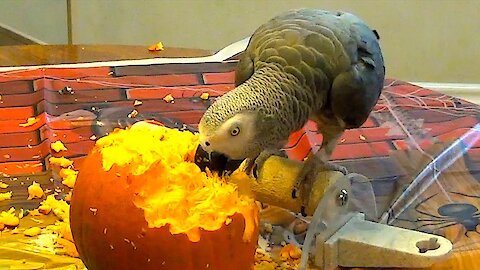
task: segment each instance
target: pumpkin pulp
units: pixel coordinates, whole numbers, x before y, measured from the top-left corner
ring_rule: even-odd
[[[237,188],[234,184],[228,183],[216,175],[209,173],[202,172],[197,165],[193,162],[195,150],[198,145],[198,135],[173,129],[147,122],[139,122],[126,130],[116,130],[109,135],[99,139],[96,143],[95,149],[101,153],[103,170],[108,171],[115,165],[122,167],[128,167],[128,182],[134,193],[133,204],[143,210],[145,218],[150,228],[159,228],[168,224],[170,233],[175,234],[185,233],[190,241],[195,242],[201,241],[201,229],[209,231],[215,231],[232,222],[231,217],[237,213],[243,214],[245,220],[244,241],[252,241],[258,222],[257,213],[252,199],[239,194]]]

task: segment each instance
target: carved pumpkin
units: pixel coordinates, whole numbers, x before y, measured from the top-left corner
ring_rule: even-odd
[[[196,269],[231,269],[246,270],[252,268],[258,235],[258,212],[253,200],[239,194],[235,186],[224,181],[217,176],[202,172],[193,162],[194,151],[198,143],[198,137],[190,132],[184,132],[145,122],[140,122],[125,130],[117,130],[97,141],[96,145],[84,161],[73,191],[70,220],[74,240],[81,258],[89,270],[104,269]]]

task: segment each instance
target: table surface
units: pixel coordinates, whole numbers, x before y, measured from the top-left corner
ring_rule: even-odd
[[[65,64],[88,62],[124,60],[130,60],[145,59],[163,57],[198,57],[211,55],[215,52],[209,50],[180,48],[173,48],[167,47],[162,51],[149,51],[148,46],[120,45],[20,45],[16,46],[0,46],[0,66],[28,66],[32,65]]]

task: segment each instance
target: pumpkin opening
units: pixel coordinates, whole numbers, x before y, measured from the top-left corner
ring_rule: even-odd
[[[231,222],[231,217],[237,213],[243,214],[245,220],[244,241],[256,240],[256,237],[252,238],[258,223],[258,219],[253,199],[243,195],[239,194],[237,187],[214,174],[202,172],[198,166],[193,162],[195,150],[198,145],[198,135],[173,129],[147,122],[138,122],[128,129],[124,130],[119,129],[100,139],[96,143],[95,150],[101,153],[103,170],[108,171],[115,165],[122,168],[128,168],[127,173],[128,188],[133,188],[134,193],[133,202],[135,206],[143,210],[145,218],[150,228],[158,228],[168,225],[171,234],[178,234],[185,233],[190,241],[195,242],[201,241],[201,229],[209,231],[215,231]],[[232,177],[245,177],[239,174],[233,174]]]

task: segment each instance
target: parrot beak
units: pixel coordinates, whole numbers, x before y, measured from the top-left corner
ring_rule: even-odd
[[[232,160],[225,156],[224,154],[216,152],[212,152],[210,153],[204,150],[200,144],[199,144],[195,153],[194,161],[197,166],[203,171],[208,167],[211,172],[216,172],[220,175],[224,175],[229,174],[236,170],[244,160]]]

